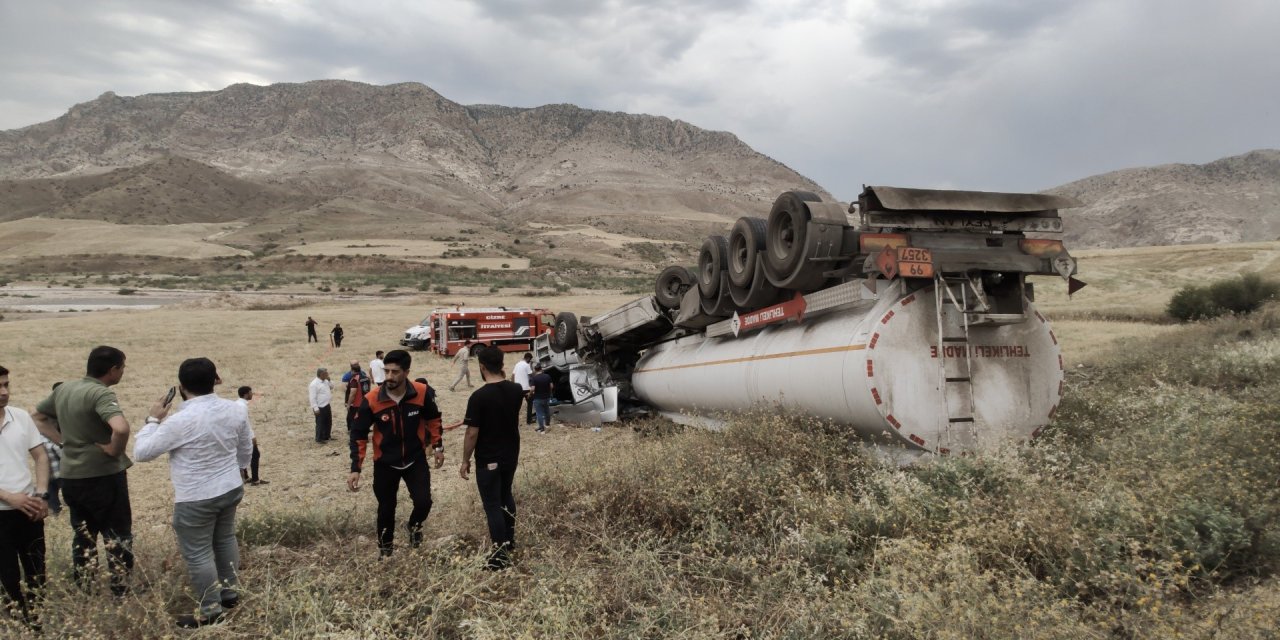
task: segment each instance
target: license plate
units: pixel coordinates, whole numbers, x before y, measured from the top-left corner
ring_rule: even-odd
[[[911,278],[933,278],[934,273],[931,250],[917,247],[897,247],[898,272],[902,277]]]

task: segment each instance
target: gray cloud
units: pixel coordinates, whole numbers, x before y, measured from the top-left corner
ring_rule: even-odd
[[[359,3],[106,1],[89,4],[66,2],[0,4],[0,128],[19,127],[58,116],[70,106],[111,89],[122,95],[216,89],[235,82],[293,82],[338,77],[380,84],[418,80],[457,102],[529,106],[567,102],[590,108],[667,115],[708,129],[727,130],[848,199],[867,183],[1032,191],[1120,167],[1176,161],[1203,162],[1261,147],[1280,147],[1280,64],[1274,29],[1280,24],[1280,4],[1249,0],[1228,0],[1210,5],[1158,2],[954,0],[513,0],[413,2],[409,0],[365,0]]]

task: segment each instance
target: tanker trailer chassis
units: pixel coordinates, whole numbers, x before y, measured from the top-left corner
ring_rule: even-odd
[[[897,444],[912,452],[963,453],[1007,441],[1031,438],[1052,418],[1063,391],[1063,367],[1056,336],[1034,305],[1034,290],[1026,276],[1058,276],[1067,280],[1069,294],[1084,285],[1073,278],[1077,265],[1057,236],[1063,231],[1058,209],[1079,206],[1074,200],[1058,196],[869,187],[847,208],[805,192],[785,192],[776,200],[768,218],[741,218],[726,237],[711,236],[703,243],[697,267],[670,266],[659,275],[654,293],[592,319],[560,313],[553,334],[542,336],[535,347],[539,360],[571,382],[574,406],[588,400],[605,419],[645,410],[688,416],[773,406],[845,425],[867,438]]]

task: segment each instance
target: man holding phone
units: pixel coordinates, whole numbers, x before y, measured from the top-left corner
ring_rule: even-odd
[[[118,597],[128,592],[126,581],[134,564],[131,508],[126,471],[133,463],[124,452],[131,429],[112,388],[122,380],[125,366],[125,353],[111,346],[98,346],[89,353],[85,377],[57,385],[48,397],[38,403],[32,417],[43,436],[64,448],[60,468],[65,502],[70,512],[70,523],[74,532],[72,543],[74,576],[81,585],[86,585],[97,556],[96,538],[101,535],[108,558],[112,593]]]
[[[246,406],[214,395],[214,386],[220,381],[214,363],[206,358],[191,358],[179,365],[178,376],[185,401],[184,409],[166,420],[173,391],[151,410],[144,427],[137,435],[134,453],[139,461],[146,462],[167,453],[174,492],[173,526],[181,553],[186,561],[193,591],[200,603],[198,613],[178,617],[179,627],[192,628],[216,622],[225,610],[239,604],[237,572],[239,563],[238,543],[235,534],[235,515],[244,492],[240,469],[250,465],[253,437]]]
[[[409,380],[411,356],[404,350],[392,350],[384,357],[385,383],[367,392],[353,422],[350,441],[351,465],[347,483],[350,491],[358,491],[367,450],[373,442],[373,490],[378,503],[377,516],[378,545],[381,558],[390,556],[393,549],[395,519],[399,484],[403,480],[408,490],[413,506],[406,525],[411,546],[418,547],[423,537],[422,527],[432,508],[430,472],[427,461],[428,448],[433,452],[437,470],[443,465],[444,459],[440,413],[425,384]]]

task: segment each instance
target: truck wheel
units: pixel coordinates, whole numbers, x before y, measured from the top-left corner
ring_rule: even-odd
[[[781,280],[794,273],[804,260],[804,254],[808,224],[811,218],[811,214],[802,197],[795,192],[782,193],[776,200],[768,217],[766,241],[766,265],[771,275]]]
[[[666,309],[674,309],[679,307],[682,297],[695,283],[696,277],[692,270],[687,267],[679,265],[673,265],[664,269],[656,279],[655,288],[655,297],[659,305]]]
[[[577,333],[578,321],[576,316],[570,312],[562,312],[556,315],[554,329],[550,342],[551,349],[558,353],[574,348],[577,344]]]
[[[700,293],[703,298],[713,299],[718,297],[722,272],[726,270],[728,253],[728,242],[724,236],[714,235],[705,239],[700,252],[698,263],[698,285]]]
[[[752,217],[741,217],[734,224],[728,238],[729,250],[728,270],[730,280],[734,286],[745,288],[749,287],[756,269],[756,263],[766,246],[767,223],[764,219]]]

